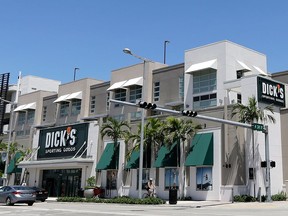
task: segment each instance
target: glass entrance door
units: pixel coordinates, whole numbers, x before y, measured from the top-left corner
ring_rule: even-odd
[[[66,196],[70,197],[77,196],[81,185],[81,169],[62,169],[60,170],[43,170],[43,174],[42,187],[46,189],[47,190],[50,197],[58,197],[62,196],[62,197]]]

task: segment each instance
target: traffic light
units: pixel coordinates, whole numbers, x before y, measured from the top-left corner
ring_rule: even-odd
[[[261,161],[261,167],[263,168],[267,167],[267,162],[265,161]]]
[[[139,106],[140,108],[149,109],[153,109],[157,108],[157,105],[153,103],[149,103],[142,101],[139,102]]]
[[[197,116],[197,112],[195,111],[187,110],[183,110],[182,113],[182,115],[190,117],[196,117]]]

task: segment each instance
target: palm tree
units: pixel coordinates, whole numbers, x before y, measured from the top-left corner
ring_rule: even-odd
[[[240,103],[235,104],[232,108],[232,119],[235,115],[239,115],[239,122],[252,124],[250,123],[261,121],[265,121],[269,120],[270,122],[274,123],[276,122],[275,118],[271,115],[269,114],[265,114],[264,110],[271,112],[273,114],[274,114],[273,107],[273,105],[269,105],[267,106],[263,109],[258,108],[257,105],[257,101],[254,95],[253,97],[248,98],[248,105],[246,105],[246,106]]]
[[[165,139],[164,137],[165,145],[170,149],[174,142],[178,142],[176,143],[177,151],[177,156],[176,160],[177,164],[177,167],[180,167],[179,174],[180,182],[179,180],[180,195],[183,199],[184,195],[185,179],[185,172],[184,165],[185,157],[186,157],[184,149],[185,149],[184,145],[186,140],[191,140],[194,135],[198,130],[202,128],[200,124],[195,124],[191,119],[187,120],[177,118],[173,117],[169,117],[166,119],[166,123],[164,129]]]
[[[258,120],[266,122],[267,120],[273,123],[277,122],[276,121],[275,119],[272,115],[268,114],[265,114],[264,110],[268,111],[274,114],[273,107],[272,105],[269,105],[261,109],[257,107],[257,101],[254,95],[253,97],[248,98],[248,105],[244,105],[240,103],[235,104],[232,108],[232,115],[231,113],[232,119],[237,114],[239,118],[239,122],[252,124],[253,123],[260,121]],[[254,133],[253,129],[251,133],[252,143],[252,152],[253,168],[255,168],[255,160]],[[253,177],[254,185],[254,197],[256,197],[256,191],[255,184],[256,180],[256,176],[254,173]]]
[[[100,132],[102,139],[106,136],[107,136],[113,140],[114,146],[114,150],[118,149],[119,146],[118,141],[120,139],[124,139],[127,135],[128,131],[129,133],[130,128],[129,124],[125,121],[118,121],[115,119],[111,117],[109,117],[108,119],[107,117],[107,122],[102,125]],[[116,155],[116,161],[115,159],[116,167],[117,169],[119,155]]]
[[[170,148],[176,140],[177,144],[181,143],[179,142],[184,142],[188,139],[191,139],[197,131],[197,130],[201,129],[201,125],[197,124],[196,124],[191,120],[186,120],[173,117],[167,117],[164,129],[165,139],[164,139],[166,146]]]
[[[151,157],[151,149],[154,145],[154,148],[155,152],[159,147],[163,141],[164,135],[163,137],[162,128],[163,124],[161,120],[157,118],[149,118],[147,122],[144,127],[144,144],[143,142],[144,151],[146,154],[146,165],[148,165],[151,158],[147,156],[150,155]],[[140,149],[141,135],[141,124],[139,124],[138,127],[137,133],[135,134],[132,133],[128,135],[126,139],[126,143],[130,143],[135,144],[133,148],[127,153],[126,157],[129,161],[129,159],[131,155],[134,150],[138,150]]]

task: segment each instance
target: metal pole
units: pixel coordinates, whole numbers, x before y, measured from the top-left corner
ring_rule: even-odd
[[[170,42],[170,41],[165,40],[164,43],[164,64],[166,64],[166,44]]]
[[[4,171],[5,180],[5,184],[7,187],[8,183],[8,177],[7,172],[8,166],[10,162],[10,158],[9,157],[10,153],[10,149],[12,137],[12,133],[14,118],[14,105],[16,105],[12,102],[9,104],[11,104],[10,117],[9,125],[8,140],[7,149],[7,153]]]
[[[266,180],[265,184],[266,192],[267,199],[266,202],[270,202],[272,201],[271,196],[271,187],[270,170],[270,163],[269,146],[269,142],[268,129],[268,125],[265,125],[265,130],[263,131],[265,134],[265,152],[266,168]]]
[[[78,68],[74,68],[74,82],[76,78],[76,71],[80,69]]]

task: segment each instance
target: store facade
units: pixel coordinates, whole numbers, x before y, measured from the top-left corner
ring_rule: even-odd
[[[78,190],[83,189],[86,185],[86,179],[92,176],[95,176],[96,150],[99,128],[96,122],[92,123],[88,123],[72,124],[63,126],[37,130],[33,140],[34,149],[37,149],[34,156],[28,161],[24,161],[19,164],[18,167],[24,168],[29,172],[29,176],[27,184],[32,185],[38,185],[48,190],[50,196],[77,196]]]

